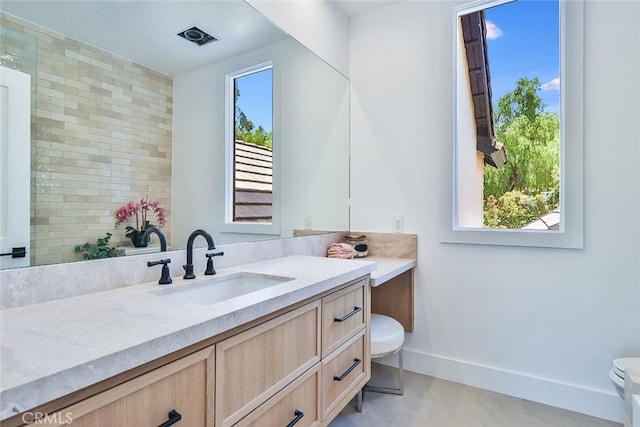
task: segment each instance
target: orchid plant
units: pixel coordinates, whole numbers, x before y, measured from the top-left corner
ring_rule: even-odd
[[[161,207],[158,201],[149,201],[148,194],[146,198],[142,198],[139,202],[130,201],[116,210],[115,215],[116,220],[115,225],[116,228],[123,223],[128,222],[135,216],[136,224],[134,228],[132,225],[127,226],[125,236],[129,238],[133,237],[138,232],[142,232],[152,227],[161,228],[166,224],[166,212],[165,208]],[[147,216],[151,213],[155,214],[157,225],[150,222]]]

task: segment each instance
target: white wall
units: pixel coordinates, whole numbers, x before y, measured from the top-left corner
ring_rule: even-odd
[[[303,229],[305,215],[312,215],[312,227],[319,230],[348,230],[349,122],[348,118],[349,100],[348,80],[296,41],[289,38],[256,50],[208,65],[174,77],[173,199],[172,240],[184,244],[193,229],[202,228],[213,234],[216,243],[231,243],[277,237],[291,237],[294,228]],[[280,175],[281,235],[225,233],[220,231],[223,216],[225,157],[225,74],[273,59],[274,93],[274,144],[281,144],[278,153],[274,152],[274,175]]]
[[[349,76],[349,45],[347,41],[349,34],[349,19],[343,14],[330,2],[323,0],[244,0],[268,18],[275,24],[300,42],[338,70],[345,76]]]
[[[349,84],[347,79],[314,55],[296,43],[301,52],[294,60],[290,60],[283,75],[283,92],[293,96],[283,96],[281,134],[285,145],[282,150],[282,210],[283,234],[290,236],[293,228],[304,229],[304,216],[311,215],[311,227],[317,230],[347,230],[349,213]]]
[[[640,3],[625,1],[587,1],[585,8],[585,136],[584,147],[585,229],[584,250],[439,244],[438,145],[452,143],[452,89],[442,82],[453,82],[453,2],[400,2],[351,19],[350,76],[352,87],[351,229],[391,232],[392,215],[404,215],[404,232],[418,233],[418,267],[416,271],[416,299],[415,332],[407,336],[405,365],[410,369],[610,419],[623,419],[622,405],[607,377],[613,357],[640,355],[640,80],[639,35]]]
[[[458,195],[456,207],[457,225],[463,227],[482,227],[483,217],[483,193],[484,155],[477,150],[477,132],[473,99],[471,95],[471,87],[469,75],[469,68],[465,52],[464,40],[460,23],[457,30],[457,40],[458,46],[457,50],[456,85],[456,135],[457,141],[456,164],[455,169],[457,174],[456,185]]]

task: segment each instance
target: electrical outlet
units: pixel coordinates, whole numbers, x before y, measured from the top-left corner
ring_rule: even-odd
[[[395,233],[402,233],[403,231],[403,216],[393,216],[392,219],[392,232]]]
[[[307,230],[311,230],[312,228],[312,216],[310,215],[305,215],[304,218],[304,228]]]

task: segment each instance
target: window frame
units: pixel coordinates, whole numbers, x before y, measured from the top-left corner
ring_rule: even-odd
[[[277,68],[272,59],[228,72],[225,76],[225,135],[224,154],[225,160],[223,221],[220,225],[220,232],[255,234],[277,235],[281,233],[280,196],[280,152],[279,111],[276,107],[279,103],[279,80],[276,73]],[[272,159],[273,163],[272,170],[272,222],[248,222],[234,221],[234,191],[235,169],[235,99],[234,83],[235,79],[262,71],[272,69]]]
[[[583,142],[584,138],[583,117],[584,0],[560,0],[560,126],[560,189],[561,221],[559,230],[532,230],[459,227],[457,221],[458,201],[457,189],[458,185],[457,156],[458,151],[457,134],[457,85],[453,79],[453,109],[452,144],[444,143],[440,145],[440,191],[441,197],[439,235],[441,243],[455,243],[583,249]],[[453,65],[452,76],[456,75],[457,65],[458,33],[458,21],[461,14],[470,13],[509,2],[514,0],[482,0],[455,7],[453,15]]]

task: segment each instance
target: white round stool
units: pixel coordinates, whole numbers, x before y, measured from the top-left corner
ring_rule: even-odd
[[[402,347],[404,342],[405,334],[404,327],[396,320],[388,316],[379,314],[372,313],[370,324],[371,359],[385,357],[399,352],[398,383],[398,388],[365,385],[363,390],[375,392],[403,395],[403,364]],[[358,395],[357,409],[360,413],[362,406],[362,389]]]

